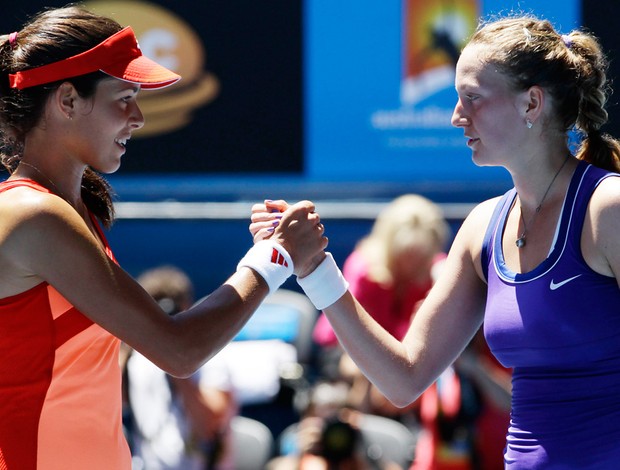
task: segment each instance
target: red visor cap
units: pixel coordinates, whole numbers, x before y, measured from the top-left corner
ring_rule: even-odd
[[[140,49],[134,33],[131,27],[126,27],[108,38],[96,46],[84,52],[60,61],[8,75],[11,88],[22,89],[83,75],[97,71],[101,71],[113,77],[133,83],[139,84],[146,89],[156,89],[165,87],[173,84],[180,80],[180,76],[143,55]]]

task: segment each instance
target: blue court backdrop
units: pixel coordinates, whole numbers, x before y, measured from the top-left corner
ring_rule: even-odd
[[[472,163],[462,130],[453,128],[450,120],[457,97],[454,88],[454,63],[460,50],[479,19],[512,12],[532,13],[550,20],[561,33],[580,26],[580,4],[575,0],[533,1],[412,0],[379,2],[372,0],[312,0],[304,3],[304,34],[305,170],[310,179],[355,180],[375,181],[379,180],[402,181],[420,180],[441,183],[464,181],[473,183],[498,179],[506,181],[509,175],[502,169],[478,168]]]
[[[196,2],[192,0],[90,0],[85,3],[135,28],[144,53],[171,66],[185,77],[178,85],[160,92],[141,92],[148,135],[132,139],[120,170],[115,176],[121,197],[137,199],[146,197],[158,175],[163,177],[168,195],[158,193],[151,197],[180,197],[186,178],[204,177],[195,197],[237,198],[230,178],[244,177],[238,187],[246,187],[274,176],[282,178],[272,184],[277,189],[287,184],[334,183],[331,196],[340,197],[339,182],[361,183],[356,189],[395,183],[391,197],[404,190],[434,185],[445,192],[456,186],[499,183],[500,190],[506,186],[508,176],[504,170],[474,167],[462,131],[451,126],[450,119],[455,102],[454,66],[460,50],[480,19],[517,12],[530,12],[550,20],[563,33],[582,24],[581,0],[252,0]],[[47,6],[62,6],[66,1],[24,0],[3,5],[2,31],[12,32],[31,14]]]

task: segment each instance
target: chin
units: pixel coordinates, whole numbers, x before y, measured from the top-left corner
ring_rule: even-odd
[[[475,165],[480,167],[482,166],[486,166],[476,154],[475,151],[472,155],[472,161]]]
[[[97,167],[92,167],[92,169],[100,173],[105,174],[110,174],[114,173],[120,168],[121,164],[120,159],[118,162],[107,164],[109,165],[101,165]]]
[[[476,166],[481,167],[494,166],[498,166],[498,164],[494,162],[489,160],[488,158],[486,159],[478,153],[474,152],[472,155],[472,161]]]

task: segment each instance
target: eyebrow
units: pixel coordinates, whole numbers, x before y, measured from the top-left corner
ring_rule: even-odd
[[[122,92],[131,91],[135,93],[137,93],[141,88],[139,84],[137,84],[121,80],[118,80],[119,83],[114,84],[117,88],[117,92],[122,93]]]

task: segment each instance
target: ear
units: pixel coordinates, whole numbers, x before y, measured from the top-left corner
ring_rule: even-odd
[[[56,91],[54,96],[54,100],[56,107],[65,118],[72,119],[76,111],[77,100],[79,96],[74,86],[69,82],[63,82]]]
[[[524,119],[534,124],[541,116],[544,108],[545,100],[545,93],[541,86],[533,86],[524,92],[524,102],[522,108],[524,111]]]

